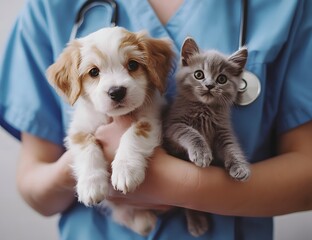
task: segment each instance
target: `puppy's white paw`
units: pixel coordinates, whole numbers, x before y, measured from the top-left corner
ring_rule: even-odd
[[[155,227],[157,222],[157,217],[153,212],[149,211],[136,211],[134,214],[133,222],[127,227],[129,227],[134,231],[143,236],[147,236]]]
[[[111,203],[109,203],[110,206],[112,210],[113,218],[116,222],[120,224],[125,226],[135,232],[143,236],[147,236],[155,227],[157,223],[157,217],[155,213],[151,211],[147,210],[136,209],[132,207],[124,205],[119,205],[117,206]]]
[[[104,200],[107,196],[109,188],[108,179],[108,174],[104,171],[99,171],[92,175],[93,176],[82,177],[78,180],[76,188],[77,188],[78,200],[78,201],[83,203],[86,206],[92,206],[97,204]]]
[[[135,166],[128,164],[124,161],[122,161],[114,160],[112,164],[112,172],[111,181],[114,188],[116,190],[120,191],[125,194],[133,191],[142,183],[145,177],[145,168],[142,166]]]

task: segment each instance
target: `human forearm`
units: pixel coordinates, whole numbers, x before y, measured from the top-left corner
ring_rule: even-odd
[[[312,209],[312,150],[311,146],[312,122],[292,130],[280,137],[279,150],[280,155],[251,165],[251,178],[246,182],[240,182],[233,180],[223,168],[214,167],[202,168],[197,167],[192,163],[175,158],[167,154],[161,149],[157,149],[148,166],[145,182],[132,194],[123,195],[112,192],[112,199],[123,200],[127,203],[162,204],[177,206],[226,215],[245,216],[270,216],[305,210]],[[109,159],[113,159],[118,142],[113,143],[105,141],[104,150]],[[115,127],[101,131],[100,136],[113,136]]]
[[[312,178],[310,173],[311,165],[311,161],[303,156],[295,153],[280,156],[251,166],[252,174],[250,180],[244,183],[233,181],[222,169],[214,168],[195,170],[191,171],[193,176],[184,184],[191,184],[184,187],[191,190],[186,194],[178,199],[184,199],[184,207],[195,208],[199,210],[217,213],[219,214],[241,216],[270,216],[311,209],[311,198]]]
[[[61,150],[57,147],[30,136],[28,135],[27,137],[23,136],[23,140],[21,158],[18,165],[17,180],[18,189],[25,200],[31,207],[43,215],[48,216],[66,210],[72,203],[74,199],[74,186],[75,182],[71,174],[71,170],[69,165],[71,161],[71,156],[67,151],[63,156]],[[39,147],[39,153],[33,146]]]
[[[184,162],[167,155],[157,156],[148,171],[146,182],[142,185],[137,194],[148,200],[157,199],[157,203],[167,204],[225,215],[246,216],[270,216],[311,209],[312,205],[311,199],[312,179],[311,173],[312,165],[310,159],[295,153],[280,156],[251,166],[252,171],[252,175],[249,181],[243,183],[235,181],[221,168],[213,167],[204,168],[199,168],[188,162]],[[161,176],[156,179],[156,175]]]

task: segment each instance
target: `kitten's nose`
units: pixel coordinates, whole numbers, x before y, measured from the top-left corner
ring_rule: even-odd
[[[115,87],[111,87],[108,91],[108,94],[113,101],[119,102],[126,96],[127,88],[120,86],[113,86]]]
[[[212,85],[205,85],[206,87],[209,91],[215,87]]]

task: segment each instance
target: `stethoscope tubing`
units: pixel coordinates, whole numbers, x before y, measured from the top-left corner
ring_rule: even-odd
[[[100,5],[105,6],[103,5],[109,4],[109,5],[112,9],[112,13],[111,22],[110,26],[112,27],[117,26],[118,12],[118,6],[115,0],[87,0],[80,8],[76,16],[73,28],[72,29],[70,36],[70,41],[76,38],[78,31],[79,28],[82,24],[84,20],[84,17],[87,11],[88,11],[94,7],[96,7]]]
[[[245,70],[243,73],[241,85],[239,88],[238,98],[237,99],[236,104],[241,106],[245,106],[250,104],[256,100],[260,94],[261,90],[261,85],[259,80],[257,76],[249,71]],[[101,5],[103,6],[108,4],[112,9],[111,26],[117,26],[118,22],[118,6],[115,0],[87,0],[80,8],[75,19],[75,22],[70,35],[70,41],[76,38],[79,28],[82,24],[84,20],[84,17],[87,11],[94,7]],[[246,46],[247,31],[248,13],[248,0],[242,0],[241,9],[240,33],[239,36],[239,48]]]
[[[247,26],[248,8],[248,1],[246,0],[242,0],[241,9],[241,19],[240,28],[239,43],[239,47],[242,47],[246,45],[246,38]]]

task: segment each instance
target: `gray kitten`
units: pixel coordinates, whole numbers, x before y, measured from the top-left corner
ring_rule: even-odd
[[[226,169],[233,178],[240,181],[244,181],[248,179],[250,172],[249,165],[240,147],[232,129],[230,117],[230,108],[238,96],[238,90],[244,67],[247,60],[248,52],[246,48],[241,48],[230,56],[226,56],[216,51],[212,51],[200,52],[196,42],[191,38],[187,38],[183,45],[181,53],[181,62],[182,66],[177,74],[177,95],[167,114],[164,126],[164,145],[169,153],[183,159],[189,160],[200,167],[208,167],[213,159],[217,159],[222,161]],[[192,235],[198,236],[204,233],[209,227],[207,216],[197,211],[187,210],[186,212],[188,228]]]

